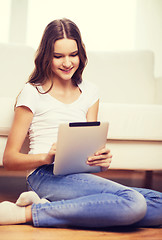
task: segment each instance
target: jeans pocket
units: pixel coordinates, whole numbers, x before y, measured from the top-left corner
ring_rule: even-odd
[[[28,189],[37,192],[39,191],[41,184],[42,183],[45,181],[47,175],[47,178],[53,174],[53,164],[49,164],[51,165],[44,165],[37,168],[32,174],[28,176],[27,181]]]

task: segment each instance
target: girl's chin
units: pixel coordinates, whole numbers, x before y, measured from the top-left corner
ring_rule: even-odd
[[[70,80],[71,80],[71,79],[73,75],[74,74],[69,73],[71,74],[62,74],[60,75],[60,79],[64,80],[68,80],[66,81]]]
[[[60,76],[59,75],[58,80],[63,81],[71,81],[72,77],[73,76]]]

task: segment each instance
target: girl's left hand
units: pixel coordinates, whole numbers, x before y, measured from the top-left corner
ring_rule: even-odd
[[[87,164],[90,166],[99,166],[101,167],[101,171],[106,171],[109,167],[111,163],[112,159],[112,153],[111,155],[110,150],[105,147],[95,153],[94,155],[89,157],[87,161]]]

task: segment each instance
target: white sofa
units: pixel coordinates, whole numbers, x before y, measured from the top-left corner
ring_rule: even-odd
[[[154,56],[152,52],[148,51],[129,51],[125,52],[88,52],[88,64],[83,75],[83,79],[96,83],[99,89],[101,97],[99,113],[99,120],[104,121],[109,121],[110,125],[108,136],[107,143],[113,154],[113,160],[111,166],[112,169],[116,169],[143,170],[147,171],[162,170],[162,82],[161,78],[156,79],[154,76]],[[1,85],[0,92],[0,162],[2,166],[2,156],[13,116],[13,106],[16,97],[26,81],[33,68],[34,49],[26,46],[10,45],[0,44],[0,81]]]
[[[110,127],[108,135],[108,144],[113,154],[113,160],[110,168],[123,169],[156,170],[162,170],[162,78],[154,78],[154,56],[152,52],[148,51],[129,51],[127,52],[107,52],[103,53],[99,52],[92,52],[88,54],[89,58],[89,63],[84,75],[86,79],[89,79],[97,83],[100,91],[101,99],[101,104],[99,113],[99,117],[101,120],[110,122]]]

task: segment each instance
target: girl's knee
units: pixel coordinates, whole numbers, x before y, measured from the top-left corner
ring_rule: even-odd
[[[145,215],[147,210],[147,204],[145,199],[142,194],[139,193],[134,191],[134,197],[131,199],[131,203],[129,209],[128,222],[129,226],[131,224],[133,224],[139,221],[144,218]]]

